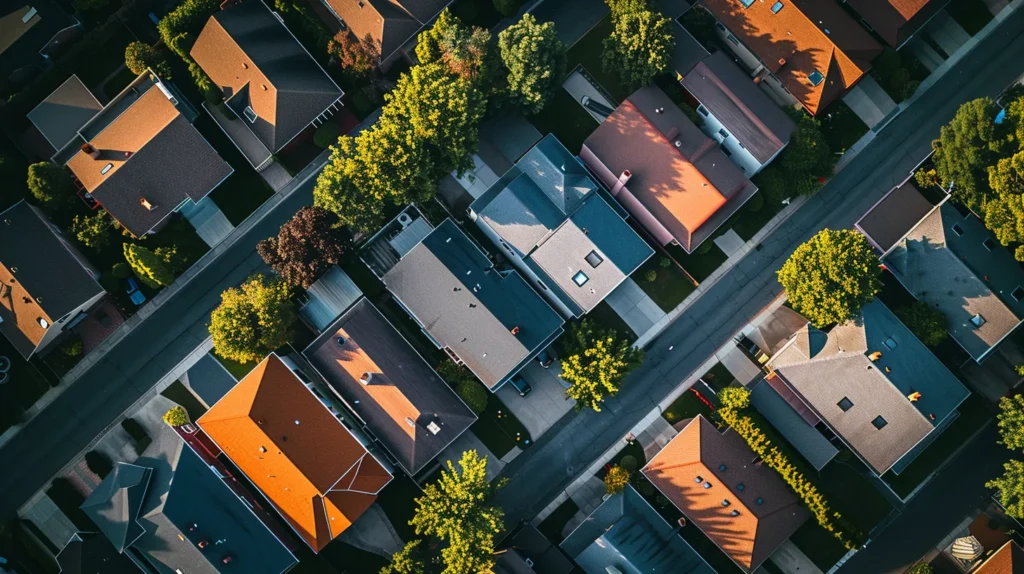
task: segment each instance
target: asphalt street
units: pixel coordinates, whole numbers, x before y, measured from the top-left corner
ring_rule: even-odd
[[[618,395],[606,401],[601,414],[590,411],[569,414],[501,471],[510,481],[497,497],[506,514],[506,525],[535,516],[606,450],[624,437],[631,428],[781,292],[774,275],[795,248],[823,228],[848,228],[890,189],[903,180],[930,151],[930,142],[938,137],[940,126],[952,119],[960,103],[978,97],[995,95],[1024,71],[1024,11],[1017,10],[863,149],[840,173],[724,276],[649,345],[643,364],[627,379]],[[986,469],[992,449],[976,449],[965,454],[970,464]],[[983,479],[977,478],[969,488],[983,489]],[[934,512],[955,512],[950,505]]]
[[[221,292],[226,288],[240,283],[263,264],[255,250],[257,242],[276,233],[283,222],[290,218],[301,206],[311,204],[314,177],[294,191],[217,259],[137,327],[106,355],[0,448],[0,521],[6,520],[57,472],[92,441],[104,428],[153,387],[159,380],[208,337],[209,314],[219,303]]]

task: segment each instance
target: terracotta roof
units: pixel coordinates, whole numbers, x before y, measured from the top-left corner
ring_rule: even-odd
[[[742,438],[730,429],[721,433],[701,415],[687,422],[678,434],[641,470],[648,480],[745,572],[753,571],[799,528],[809,515],[778,474],[767,466],[752,463],[757,457]]]
[[[783,0],[755,1],[746,9],[742,0],[704,0],[705,5],[736,38],[759,58],[812,115],[816,115],[860,80],[871,68],[871,61],[883,48],[833,0]],[[812,84],[811,77],[816,72],[824,77],[817,85]]]
[[[732,200],[745,200],[757,189],[721,151],[716,143],[701,132],[658,87],[649,86],[634,93],[587,138],[584,145],[615,175],[630,169],[632,176],[626,187],[668,230],[685,249],[689,250],[714,229],[705,234],[696,233],[724,206]]]
[[[933,16],[947,4],[949,0],[848,0],[851,7],[888,43],[892,46],[898,48],[924,25]]]
[[[392,478],[389,473],[276,355],[270,355],[197,421],[200,427],[267,498],[285,519],[313,550],[318,552],[351,525],[376,499],[376,495]]]
[[[0,331],[24,357],[28,358],[42,341],[49,329],[60,328],[52,325],[72,311],[104,291],[94,277],[42,213],[24,200],[0,213]],[[40,318],[49,324],[44,328],[39,322]]]
[[[975,574],[1019,574],[1024,573],[1024,551],[1014,540],[1009,540],[995,553],[988,558],[975,572]]]
[[[256,122],[241,121],[273,152],[279,151],[343,95],[341,90],[261,0],[255,0],[226,8],[211,16],[189,53],[196,62],[224,92],[229,104],[241,117],[246,106],[250,106],[257,115]]]
[[[431,22],[452,0],[324,0],[340,20],[360,39],[368,35],[376,41],[380,49],[381,59],[386,59],[397,51],[425,25]]]

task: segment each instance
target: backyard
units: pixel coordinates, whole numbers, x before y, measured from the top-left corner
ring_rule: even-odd
[[[497,458],[502,458],[517,446],[524,448],[528,447],[532,442],[530,434],[522,424],[495,394],[491,394],[488,398],[487,407],[470,429]]]
[[[637,284],[663,311],[668,312],[676,308],[695,288],[693,282],[668,258],[660,254],[656,254],[650,258],[639,268],[631,276]]]
[[[272,195],[273,191],[204,109],[200,111],[200,115],[193,124],[196,128],[224,160],[234,169],[234,173],[214,189],[210,196],[231,223],[236,226],[242,222]]]
[[[837,158],[843,154],[865,134],[869,128],[842,100],[835,100],[823,113],[819,113],[817,118],[820,123],[822,133],[832,152]]]

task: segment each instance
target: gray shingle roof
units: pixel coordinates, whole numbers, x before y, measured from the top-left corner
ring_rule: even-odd
[[[107,537],[118,551],[122,552],[146,532],[138,520],[153,469],[131,464],[118,462],[111,472],[80,507],[85,513]]]
[[[770,364],[778,375],[838,434],[879,474],[884,473],[956,409],[969,393],[959,381],[881,302],[875,300],[864,307],[858,319],[834,328],[827,334],[808,325],[794,336],[790,343],[771,359]],[[880,415],[887,423],[878,430],[872,423]],[[838,404],[846,397],[853,405],[845,411]],[[911,402],[907,397],[914,392],[922,393],[919,401]],[[882,354],[873,362],[869,356],[876,351]]]
[[[477,247],[450,219],[446,220],[400,260],[382,279],[388,289],[420,323],[431,337],[441,345],[449,347],[490,389],[498,387],[562,333],[562,318],[514,271],[498,271]],[[517,335],[510,333],[518,327]]]
[[[95,97],[76,75],[72,75],[29,113],[28,118],[39,130],[55,150],[59,150],[77,135],[79,129],[104,108]]]
[[[754,386],[750,396],[751,403],[814,467],[819,470],[823,467],[838,453],[838,449],[815,428],[807,423],[773,388],[768,382],[762,381]]]

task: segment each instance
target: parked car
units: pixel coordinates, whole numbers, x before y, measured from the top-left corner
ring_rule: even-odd
[[[511,379],[510,383],[517,391],[521,397],[525,397],[532,391],[532,387],[523,379],[521,375],[517,375]]]
[[[556,358],[552,349],[550,348],[543,351],[537,355],[536,359],[542,368],[548,369]]]
[[[141,306],[146,301],[146,297],[140,290],[134,278],[128,278],[126,292],[129,296],[131,301],[137,306]]]

